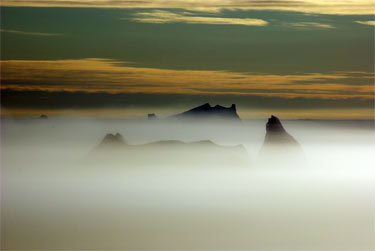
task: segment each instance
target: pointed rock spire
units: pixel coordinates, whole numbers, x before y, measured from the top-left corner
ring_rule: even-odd
[[[305,162],[305,161],[302,149],[300,145],[284,128],[280,120],[276,116],[272,115],[268,120],[266,127],[266,133],[263,145],[257,159],[258,164],[265,166],[288,166],[299,165]]]
[[[276,116],[272,115],[270,116],[266,125],[266,132],[265,143],[272,143],[293,144],[298,144],[298,142],[289,134],[287,132],[284,128],[280,120]]]

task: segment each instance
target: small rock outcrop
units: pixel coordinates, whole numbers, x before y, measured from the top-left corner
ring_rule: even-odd
[[[148,115],[148,120],[153,120],[157,118],[155,114],[153,113],[149,114]]]
[[[221,105],[212,106],[208,103],[206,103],[202,105],[194,108],[182,113],[175,115],[171,116],[171,118],[180,118],[178,119],[185,118],[197,118],[201,119],[203,118],[207,118],[212,119],[210,118],[229,119],[240,120],[240,118],[237,113],[236,109],[236,105],[234,104],[227,108],[228,107],[219,106]]]
[[[39,118],[40,119],[48,119],[48,116],[44,114],[41,114]]]
[[[109,133],[105,135],[105,136],[98,146],[98,148],[109,147],[121,147],[126,145],[126,143],[123,137],[120,133],[112,134],[113,133]]]

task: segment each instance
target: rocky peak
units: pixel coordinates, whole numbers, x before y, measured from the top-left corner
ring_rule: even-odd
[[[121,146],[126,145],[126,143],[123,137],[120,133],[112,134],[113,133],[108,133],[103,139],[100,144],[102,146]]]
[[[272,143],[291,144],[298,144],[296,140],[290,135],[287,132],[284,128],[280,120],[276,116],[272,115],[268,120],[267,124],[266,125],[266,132],[265,143]]]
[[[280,120],[276,116],[272,115],[271,116],[268,120],[267,124],[266,125],[266,129],[267,133],[287,133],[282,125]]]

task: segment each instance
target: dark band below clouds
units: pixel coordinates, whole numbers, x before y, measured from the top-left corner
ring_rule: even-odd
[[[69,92],[54,92],[32,91],[17,91],[9,89],[4,89],[0,91],[1,97],[1,106],[8,108],[19,108],[28,109],[41,108],[56,109],[79,108],[104,108],[143,107],[148,107],[152,106],[159,107],[182,107],[198,105],[204,103],[209,102],[213,104],[218,104],[229,105],[235,102],[239,109],[244,108],[256,108],[299,109],[309,109],[318,108],[322,109],[341,108],[374,108],[374,100],[348,99],[335,100],[307,99],[303,98],[285,99],[277,97],[248,96],[242,95],[193,95],[171,94],[154,94],[132,93],[121,93],[117,94],[103,93]]]

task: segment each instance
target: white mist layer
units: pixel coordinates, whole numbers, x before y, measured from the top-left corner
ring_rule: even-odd
[[[37,250],[45,249],[184,249],[259,250],[263,249],[312,250],[366,250],[375,248],[375,194],[374,143],[375,137],[372,122],[282,121],[285,129],[301,144],[307,162],[302,165],[298,163],[287,165],[271,153],[272,166],[257,165],[256,159],[264,141],[266,121],[244,121],[239,124],[207,123],[203,125],[184,123],[165,123],[158,121],[136,120],[106,120],[72,119],[60,117],[46,120],[28,119],[16,120],[6,119],[2,120],[1,163],[2,172],[1,207],[1,249],[22,249]],[[152,159],[160,149],[149,149],[141,155],[145,160],[140,166],[135,157],[126,161],[116,156],[88,165],[86,161],[106,134],[120,132],[129,144],[144,144],[161,140],[180,140],[186,142],[209,140],[221,146],[245,145],[249,160],[248,165],[226,164],[214,166],[196,165],[195,148],[187,148],[193,157],[182,164],[172,153],[169,157],[172,164],[158,165],[147,161]],[[203,147],[198,153],[206,154]]]

